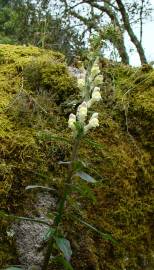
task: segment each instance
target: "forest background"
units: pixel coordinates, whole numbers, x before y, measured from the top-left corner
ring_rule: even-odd
[[[72,62],[75,55],[82,56],[87,49],[88,39],[91,34],[101,31],[104,42],[102,50],[102,53],[113,60],[118,60],[122,59],[122,62],[137,65],[141,63],[153,61],[152,55],[153,49],[149,26],[152,26],[153,18],[153,0],[136,0],[121,1],[110,0],[100,1],[58,0],[60,1],[50,0],[1,0],[0,3],[0,43],[5,44],[17,44],[32,45],[40,47],[49,48],[63,52],[66,55],[68,62]],[[145,56],[144,49],[146,53]]]

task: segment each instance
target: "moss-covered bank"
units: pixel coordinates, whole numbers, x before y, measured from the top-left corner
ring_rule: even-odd
[[[24,189],[27,184],[30,183],[48,179],[50,181],[53,173],[52,164],[53,160],[58,158],[58,153],[64,155],[62,150],[63,146],[53,144],[49,146],[43,146],[49,149],[46,151],[38,141],[37,136],[38,131],[46,129],[50,129],[52,133],[60,133],[65,127],[59,127],[59,113],[60,109],[57,105],[65,101],[77,92],[76,81],[72,78],[68,74],[63,55],[55,52],[47,51],[32,47],[13,46],[7,45],[1,45],[0,48],[0,136],[0,176],[1,180],[0,185],[1,209],[5,210],[10,213],[24,214],[24,198],[26,201],[26,195]],[[3,220],[0,225],[2,230],[2,243],[0,246],[0,262],[1,264],[14,262],[14,252],[9,239],[5,231],[7,223]]]
[[[67,216],[65,224],[73,249],[72,263],[75,270],[81,269],[112,270],[138,270],[152,267],[153,249],[153,226],[152,215],[154,208],[152,192],[152,168],[153,140],[152,133],[154,113],[154,106],[152,101],[154,94],[154,71],[146,66],[141,69],[134,69],[128,66],[115,65],[102,68],[104,76],[104,83],[102,87],[102,93],[103,99],[99,107],[95,108],[100,114],[100,128],[90,134],[90,141],[81,143],[80,156],[90,168],[90,173],[99,181],[94,189],[95,199],[91,193],[79,206],[70,201],[75,211],[80,212],[88,222],[105,232],[111,233],[113,237],[118,241],[114,246],[110,241],[104,240]],[[40,183],[58,187],[62,186],[62,181],[65,170],[56,163],[69,157],[70,146],[63,142],[53,142],[37,135],[45,130],[54,135],[70,137],[70,132],[67,127],[67,117],[61,107],[61,103],[71,99],[74,94],[78,94],[75,80],[68,75],[63,56],[58,53],[42,50],[37,48],[14,46],[0,46],[0,153],[1,163],[0,167],[1,183],[1,208],[7,212],[25,215],[30,211],[25,205],[27,200],[34,199],[24,189],[27,184]],[[0,248],[0,261],[2,265],[18,263],[18,257],[13,250],[14,241],[8,237],[6,230],[8,223],[3,219],[1,223],[2,235],[2,244]]]

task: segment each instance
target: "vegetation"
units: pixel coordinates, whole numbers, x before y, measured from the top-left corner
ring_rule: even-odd
[[[79,45],[81,48],[82,46],[81,42],[77,39],[78,37],[77,32],[70,28],[68,23],[63,23],[62,18],[53,15],[46,5],[42,3],[41,5],[40,1],[25,0],[5,1],[0,0],[0,8],[1,6],[0,15],[0,25],[1,23],[0,31],[0,43],[5,44],[17,44],[26,46],[27,45],[32,45],[45,48],[57,50],[64,53],[67,57],[68,61],[71,61],[73,56],[78,49]]]
[[[153,189],[153,170],[154,74],[153,67],[148,64],[142,44],[143,23],[151,14],[150,0],[135,1],[111,0],[96,1],[42,0],[0,0],[0,180],[0,268],[8,270],[48,270],[90,270],[154,270],[154,240],[152,215],[154,210]],[[15,228],[21,228],[22,220],[27,223],[43,226],[47,232],[41,237],[38,245],[33,236],[37,258],[30,253],[31,259],[27,261],[22,260],[18,244],[19,236]],[[129,53],[126,49],[124,37],[126,31],[140,58],[142,66],[136,69],[129,66]],[[113,53],[119,57],[115,61],[104,58],[104,53],[108,45],[113,47]],[[52,206],[42,208],[43,217],[38,207],[38,199],[48,200],[48,206],[52,200]],[[134,32],[135,23],[140,27],[140,38]],[[25,252],[24,237],[21,232],[24,254]],[[29,226],[27,234],[32,235],[31,230]],[[120,56],[122,62],[117,62]]]
[[[74,269],[103,269],[107,270],[153,268],[153,224],[152,220],[153,206],[152,183],[152,162],[153,140],[151,131],[153,120],[153,106],[154,72],[150,66],[145,65],[138,69],[104,60],[99,62],[104,81],[101,86],[102,100],[99,105],[94,105],[93,109],[99,112],[100,130],[91,131],[88,138],[82,142],[80,146],[79,159],[83,159],[90,173],[97,181],[94,188],[94,194],[89,190],[90,184],[83,184],[83,193],[79,195],[80,205],[76,204],[76,192],[71,200],[69,209],[65,211],[64,230],[72,246],[73,253],[71,263]],[[73,110],[69,104],[76,99],[78,92],[77,82],[68,73],[62,54],[37,48],[8,45],[1,45],[0,50],[0,82],[1,103],[0,107],[1,113],[0,118],[1,164],[0,168],[1,178],[1,208],[5,214],[14,214],[20,216],[28,216],[30,202],[35,204],[35,195],[24,190],[27,185],[43,185],[61,190],[63,186],[63,180],[68,171],[57,162],[64,160],[69,160],[69,154],[72,147],[65,142],[71,140],[70,134],[67,123],[69,114]],[[3,267],[11,264],[16,265],[19,258],[15,251],[15,238],[8,236],[11,220],[3,216],[1,221],[2,241],[0,248],[1,263]],[[105,234],[110,235],[116,240],[116,244],[104,239],[95,232],[85,228],[85,224],[75,221],[71,214],[84,217],[85,222],[100,230]],[[61,269],[60,264],[55,262],[54,269]],[[61,101],[61,90],[64,95]],[[59,137],[58,141],[53,138]]]

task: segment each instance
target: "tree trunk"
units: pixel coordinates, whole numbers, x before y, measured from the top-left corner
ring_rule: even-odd
[[[144,50],[141,43],[140,42],[137,37],[134,33],[132,28],[130,24],[129,17],[126,11],[125,6],[124,6],[122,1],[120,0],[116,0],[118,6],[123,20],[124,26],[129,35],[132,42],[135,46],[137,50],[140,57],[141,64],[147,64],[147,60],[145,55]]]

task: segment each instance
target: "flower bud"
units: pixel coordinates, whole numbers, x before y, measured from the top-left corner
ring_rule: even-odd
[[[90,128],[94,128],[98,126],[99,126],[99,122],[97,118],[92,118],[91,120],[90,118],[89,124]]]
[[[97,118],[98,120],[98,113],[96,112],[94,113],[93,113],[90,119],[90,120],[94,118]]]
[[[77,115],[78,119],[81,123],[84,123],[87,116],[87,103],[86,102],[82,102],[81,106],[80,104],[77,111]]]
[[[89,124],[91,128],[95,128],[95,127],[99,126],[98,115],[98,113],[93,113],[93,114],[90,119],[89,122]]]
[[[84,128],[84,133],[87,133],[89,129],[90,130],[92,128],[98,127],[99,125],[98,117],[98,113],[93,113],[93,114],[89,121],[88,126],[87,124]]]
[[[92,94],[92,100],[95,101],[100,101],[101,99],[100,88],[99,87],[95,87]]]
[[[70,128],[74,131],[75,130],[76,116],[75,115],[71,113],[69,116],[68,125],[69,129]]]
[[[100,91],[100,87],[98,87],[96,86],[93,91],[94,92]]]

